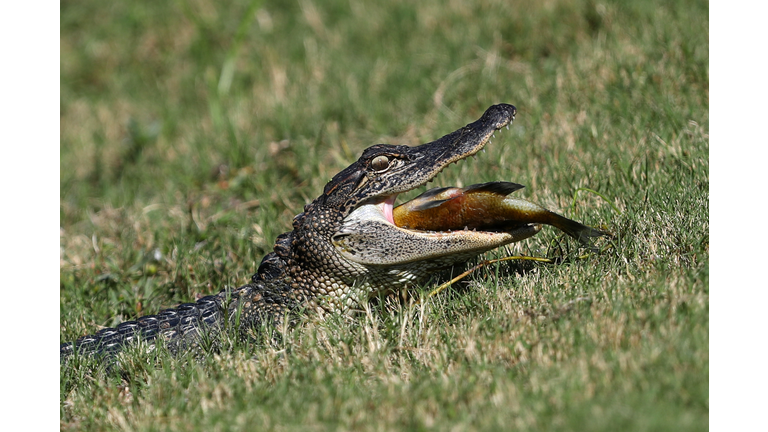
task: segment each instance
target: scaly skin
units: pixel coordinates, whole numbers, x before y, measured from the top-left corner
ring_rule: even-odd
[[[392,205],[396,195],[424,185],[449,164],[473,155],[483,148],[495,131],[511,124],[516,112],[514,106],[502,104],[490,107],[480,119],[433,142],[414,147],[378,144],[366,149],[357,161],[336,175],[325,187],[323,193],[294,218],[292,231],[278,236],[273,251],[264,258],[251,283],[235,289],[227,289],[189,304],[124,323],[60,346],[61,359],[77,350],[81,353],[111,353],[138,337],[152,344],[161,337],[172,351],[197,345],[202,335],[214,336],[225,323],[238,326],[242,333],[264,324],[280,326],[297,309],[320,313],[348,313],[378,294],[422,281],[435,271],[463,262],[483,252],[535,235],[541,226],[530,224],[505,232],[462,231],[444,232],[415,231],[395,226],[392,217]]]

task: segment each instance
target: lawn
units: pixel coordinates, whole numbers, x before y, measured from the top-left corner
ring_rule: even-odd
[[[230,340],[223,350],[201,358],[174,357],[161,350],[149,357],[130,351],[119,368],[106,369],[86,360],[60,367],[60,423],[63,430],[707,430],[709,420],[709,9],[706,1],[399,1],[375,3],[302,0],[295,2],[140,1],[111,3],[88,0],[61,3],[60,184],[60,338],[62,342],[248,281],[277,235],[290,229],[292,217],[320,193],[328,180],[374,143],[417,145],[437,138],[478,118],[489,105],[502,102],[516,105],[519,114],[509,131],[503,130],[478,157],[447,168],[431,186],[465,185],[497,180],[524,184],[520,196],[615,235],[602,253],[581,258],[578,244],[551,228],[526,241],[487,254],[487,259],[519,254],[563,258],[560,264],[505,262],[485,267],[434,297],[424,298],[439,280],[414,288],[411,297],[422,303],[375,304],[356,316],[307,321],[278,339]]]

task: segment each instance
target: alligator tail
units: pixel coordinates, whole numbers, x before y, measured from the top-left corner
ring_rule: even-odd
[[[266,283],[257,282],[234,289],[225,289],[215,295],[206,296],[193,303],[182,304],[174,308],[164,310],[155,315],[145,316],[133,321],[124,322],[113,328],[102,329],[94,334],[81,337],[73,342],[60,344],[60,362],[75,353],[88,356],[110,356],[120,351],[127,345],[142,341],[154,346],[160,338],[164,341],[166,347],[174,353],[198,346],[205,335],[217,335],[228,321],[237,327],[244,336],[246,329],[256,327],[265,322],[275,325],[279,325],[287,311],[297,304],[286,297],[275,292],[275,287],[266,288]]]

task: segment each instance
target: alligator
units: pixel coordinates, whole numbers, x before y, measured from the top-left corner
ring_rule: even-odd
[[[479,119],[435,141],[416,146],[378,144],[365,149],[359,159],[333,177],[318,198],[305,206],[304,211],[293,218],[293,230],[277,236],[273,251],[264,257],[250,283],[237,288],[228,288],[190,303],[104,329],[60,346],[60,359],[64,359],[76,352],[89,355],[114,353],[133,341],[142,340],[154,345],[160,339],[173,351],[196,345],[205,332],[214,332],[226,325],[235,325],[242,334],[260,326],[294,326],[296,313],[339,314],[352,313],[374,297],[423,282],[436,272],[464,262],[486,251],[533,236],[541,229],[541,225],[531,223],[500,230],[423,231],[398,227],[393,220],[393,205],[397,195],[425,185],[450,164],[474,155],[484,148],[496,131],[510,125],[516,114],[516,108],[508,104],[498,104],[487,109]]]

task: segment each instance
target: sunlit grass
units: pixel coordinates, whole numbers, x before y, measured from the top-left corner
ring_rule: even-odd
[[[520,196],[616,235],[612,249],[581,261],[576,244],[550,228],[521,244],[488,254],[488,258],[519,254],[566,258],[564,264],[500,263],[481,269],[433,298],[426,298],[438,280],[410,294],[418,303],[372,305],[358,316],[308,322],[276,339],[263,334],[248,342],[228,337],[221,350],[206,356],[173,358],[162,350],[149,355],[139,349],[126,353],[120,367],[104,371],[95,360],[83,358],[61,370],[61,426],[71,430],[253,430],[272,429],[703,430],[708,426],[708,269],[709,265],[708,8],[707,2],[635,3],[568,0],[544,2],[391,2],[375,5],[356,2],[196,2],[62,3],[61,7],[61,341],[248,281],[276,236],[290,228],[292,217],[367,146],[381,142],[412,145],[431,140],[474,120],[494,102],[513,103],[520,113],[509,131],[502,131],[479,157],[448,168],[436,180],[435,185],[465,185],[500,179],[525,184]]]

